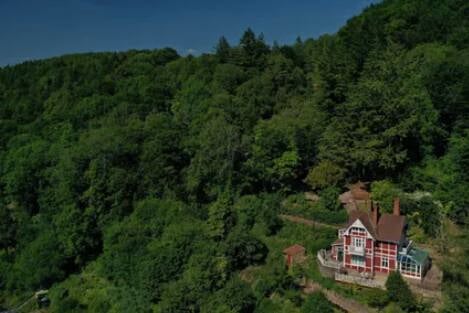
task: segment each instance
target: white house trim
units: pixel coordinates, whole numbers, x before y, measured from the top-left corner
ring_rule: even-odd
[[[363,224],[360,220],[360,219],[357,218],[346,230],[344,233],[344,234],[351,235],[350,233],[350,229],[353,227],[357,227],[365,229],[365,230],[367,234],[367,238],[375,239],[371,234],[369,231]]]

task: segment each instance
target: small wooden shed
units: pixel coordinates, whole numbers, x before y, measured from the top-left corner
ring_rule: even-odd
[[[305,259],[306,258],[305,251],[306,251],[304,247],[298,244],[295,244],[283,250],[283,253],[285,258],[286,264],[289,268],[295,263],[302,263]]]

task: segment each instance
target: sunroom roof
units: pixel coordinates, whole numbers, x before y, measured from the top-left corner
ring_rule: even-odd
[[[413,247],[404,255],[400,255],[400,261],[402,261],[402,259],[409,258],[415,262],[421,265],[425,263],[425,262],[428,258],[429,254],[425,251],[415,247]]]

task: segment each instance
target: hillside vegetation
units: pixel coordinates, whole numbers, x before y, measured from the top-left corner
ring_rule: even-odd
[[[50,288],[51,312],[301,312],[323,298],[304,301],[288,294],[291,283],[282,268],[281,251],[269,248],[286,230],[278,218],[285,197],[312,189],[322,196],[317,209],[327,222],[341,218],[334,200],[348,182],[374,180],[373,193],[379,201],[402,195],[402,206],[422,241],[436,243],[444,257],[444,312],[466,312],[469,305],[469,73],[469,3],[464,0],[384,0],[349,20],[337,34],[297,41],[292,45],[267,45],[261,36],[248,29],[236,45],[221,37],[213,54],[181,57],[172,49],[70,55],[0,68],[0,302],[8,309],[36,290]],[[262,278],[252,281],[240,278],[240,270],[264,263],[272,264]],[[310,234],[314,249],[326,246],[334,234]],[[272,293],[285,294],[283,301],[275,302]]]

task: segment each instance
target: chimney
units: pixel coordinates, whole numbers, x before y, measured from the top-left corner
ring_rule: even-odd
[[[375,204],[372,200],[371,203],[371,214],[372,222],[376,228],[377,224],[378,226],[379,212],[379,204],[377,203]]]
[[[399,216],[400,214],[400,199],[398,198],[394,198],[393,207],[393,214]]]

